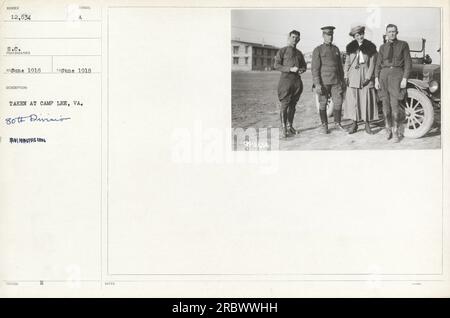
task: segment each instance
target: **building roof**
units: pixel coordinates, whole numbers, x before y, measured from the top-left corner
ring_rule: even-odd
[[[264,44],[252,42],[237,40],[232,40],[232,42],[238,42],[250,45],[254,47],[266,48],[273,49],[280,49],[277,47],[272,45],[266,44]]]

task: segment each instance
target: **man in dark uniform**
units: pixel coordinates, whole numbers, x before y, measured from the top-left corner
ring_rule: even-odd
[[[288,46],[281,48],[277,53],[275,57],[274,68],[282,73],[278,84],[278,97],[281,103],[280,112],[280,117],[282,129],[282,137],[285,138],[291,134],[295,134],[297,133],[293,126],[293,122],[297,103],[303,90],[303,85],[300,74],[306,71],[306,63],[303,54],[296,47],[300,39],[300,32],[294,30],[289,33],[288,42]]]
[[[375,87],[379,92],[379,96],[382,101],[385,120],[386,136],[388,140],[393,137],[394,142],[399,142],[399,102],[403,99],[407,82],[412,67],[412,63],[408,42],[397,40],[398,29],[396,25],[392,24],[388,24],[386,28],[386,36],[387,42],[381,45],[379,51],[375,71]]]
[[[334,114],[335,128],[345,131],[341,124],[341,119],[343,96],[343,91],[345,86],[343,66],[340,51],[338,47],[332,44],[334,31],[335,27],[331,26],[321,27],[324,43],[317,47],[313,50],[311,68],[313,80],[313,84],[318,95],[320,107],[319,112],[322,125],[321,132],[327,134],[328,132],[328,121],[326,109],[326,104],[330,95],[334,105]]]

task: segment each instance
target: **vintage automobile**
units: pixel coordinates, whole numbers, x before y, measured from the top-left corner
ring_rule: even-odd
[[[432,127],[435,121],[435,113],[440,114],[441,101],[440,94],[441,72],[440,65],[433,64],[430,56],[425,53],[425,39],[420,39],[421,45],[417,48],[413,46],[413,41],[409,41],[412,58],[412,70],[409,77],[407,87],[407,94],[401,104],[404,114],[404,136],[411,138],[419,138],[427,134]]]
[[[440,65],[432,63],[430,56],[425,51],[426,39],[407,39],[409,44],[412,58],[412,70],[407,85],[407,91],[405,95],[405,99],[401,102],[401,107],[403,115],[403,136],[410,138],[418,138],[422,137],[428,133],[435,122],[435,113],[440,114],[441,99],[440,96],[441,91],[440,88],[441,79]],[[327,105],[327,112],[328,116],[332,116],[333,110],[333,104],[330,98]],[[319,110],[318,95],[314,93],[317,110]],[[382,109],[381,102],[379,102],[379,110],[382,114]],[[441,124],[439,119],[438,124]]]

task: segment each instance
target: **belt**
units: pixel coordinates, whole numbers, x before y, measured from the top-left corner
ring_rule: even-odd
[[[400,66],[384,66],[381,68],[387,68],[391,69],[398,68],[404,68]]]
[[[298,73],[290,72],[283,72],[282,71],[281,76],[288,77],[296,77],[300,78],[302,76]]]

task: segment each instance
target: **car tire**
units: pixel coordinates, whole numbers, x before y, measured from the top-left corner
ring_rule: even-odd
[[[328,117],[332,117],[333,116],[333,112],[334,108],[333,101],[329,97],[327,104],[327,115]],[[316,93],[314,93],[315,101],[315,102],[317,113],[319,113],[320,107],[319,99],[319,95]]]
[[[408,88],[406,97],[401,103],[400,105],[404,115],[403,135],[408,138],[420,138],[429,132],[434,122],[434,110],[431,102],[427,96],[416,88]]]

